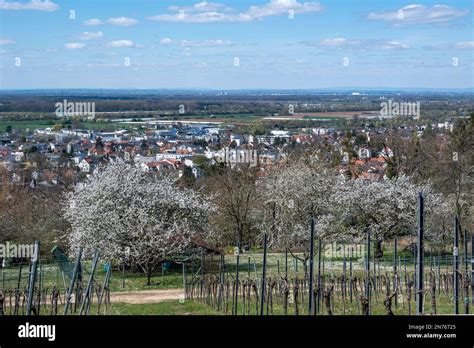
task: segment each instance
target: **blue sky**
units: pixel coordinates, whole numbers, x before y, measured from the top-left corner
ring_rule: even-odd
[[[317,2],[300,0],[179,1],[137,0],[0,0],[0,89],[62,88],[204,88],[227,89],[255,88],[296,89],[346,87],[390,87],[463,88],[474,87],[474,69],[473,6],[470,0],[446,1],[431,1],[329,0]]]

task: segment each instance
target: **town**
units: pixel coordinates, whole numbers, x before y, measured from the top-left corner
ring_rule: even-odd
[[[269,120],[253,121],[262,127],[255,132],[246,127],[242,127],[242,123],[194,121],[140,121],[131,122],[123,121],[113,122],[115,130],[109,131],[75,128],[60,122],[50,127],[22,130],[6,126],[6,131],[0,134],[0,165],[13,174],[13,180],[27,182],[31,187],[57,185],[67,186],[90,176],[101,164],[118,159],[133,163],[144,171],[157,172],[173,172],[179,179],[187,168],[197,180],[204,174],[203,165],[247,163],[257,166],[264,171],[284,160],[290,151],[296,147],[320,145],[330,149],[340,173],[354,178],[361,177],[377,180],[387,174],[387,162],[394,154],[388,145],[389,130],[386,125],[374,126],[373,114],[354,127],[329,127],[325,126],[290,128],[284,127],[286,117],[273,117]],[[415,123],[410,121],[395,127],[401,137],[421,136],[427,128],[436,134],[441,141],[453,128],[453,120],[442,122],[421,121]],[[271,122],[282,120],[282,126],[273,130]],[[349,122],[358,117],[359,113],[354,112],[354,117],[344,118]]]
[[[139,346],[150,341],[156,345],[223,346],[230,343],[297,346],[307,343],[339,346],[430,345],[435,341],[447,345],[472,345],[474,292],[474,113],[472,1],[440,2],[312,0],[184,0],[150,1],[0,0],[0,347],[34,344]]]

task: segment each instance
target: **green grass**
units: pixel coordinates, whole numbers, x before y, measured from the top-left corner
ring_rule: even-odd
[[[223,118],[240,119],[245,120],[258,119],[259,117],[253,114],[214,114],[210,115],[187,115],[183,117],[188,118],[205,119],[212,118]]]
[[[179,300],[173,300],[156,303],[146,304],[113,303],[106,308],[103,304],[100,308],[100,314],[98,314],[96,303],[91,305],[89,315],[223,315],[209,306],[199,302],[189,301],[180,302]],[[44,315],[46,316],[51,314],[51,305],[42,305],[40,309],[40,315]],[[71,315],[79,315],[80,306],[77,306],[75,313],[74,310],[74,303],[70,305]],[[58,315],[63,315],[64,309],[64,305],[58,304]],[[4,307],[6,315],[10,315],[10,311],[9,307]],[[20,308],[20,314],[22,316]]]
[[[155,303],[140,304],[118,303],[113,303],[106,308],[103,304],[100,310],[100,315],[227,315],[231,315],[232,309],[231,299],[229,297],[229,303],[227,307],[227,312],[223,309],[219,312],[211,305],[197,299],[181,301],[177,300],[172,300]],[[361,310],[359,302],[354,295],[352,304],[347,297],[345,306],[338,293],[336,297],[336,301],[333,306],[333,315],[361,315]],[[437,297],[437,314],[453,314],[453,300],[443,295]],[[373,296],[371,307],[371,315],[386,315],[383,303],[383,296],[378,292],[377,296]],[[285,315],[284,309],[281,299],[273,298],[273,312],[270,306],[265,305],[264,310],[264,315]],[[392,309],[395,315],[408,315],[408,304],[405,299],[405,303],[399,302],[397,307],[393,300]],[[237,311],[238,315],[248,315],[248,302],[244,310],[242,298],[241,296],[238,302]],[[304,304],[299,299],[299,315],[307,315],[308,311],[308,304],[306,298]],[[424,313],[428,315],[431,313],[431,307],[430,296],[427,295],[424,302]],[[294,302],[289,302],[287,315],[291,316],[296,315]],[[42,305],[40,315],[50,315],[51,307],[48,305]],[[257,315],[255,300],[252,300],[250,306],[250,315]],[[91,305],[90,315],[98,315],[97,306],[95,303]],[[416,315],[416,305],[414,299],[411,300],[411,315]],[[326,306],[321,301],[321,311],[320,315],[328,315]],[[62,315],[64,309],[64,305],[58,304],[58,315]],[[79,305],[74,312],[74,305],[71,304],[72,315],[78,315],[79,311]],[[460,313],[464,313],[464,307],[460,298]],[[6,313],[9,316],[9,307],[5,307]]]
[[[56,123],[52,120],[32,120],[16,121],[0,120],[0,132],[4,132],[5,131],[7,126],[11,126],[14,130],[24,130],[28,129],[33,130],[37,128],[42,128],[51,127]]]
[[[332,307],[333,315],[363,315],[358,297],[361,293],[353,294],[352,303],[350,302],[349,293],[343,302],[340,292],[337,292]],[[392,301],[392,310],[395,315],[416,315],[416,303],[412,292],[412,298],[410,302],[410,313],[407,300],[404,293],[403,299],[400,295],[397,306],[394,298]],[[441,295],[436,294],[437,315],[454,313],[454,304],[453,299],[441,292]],[[386,311],[383,303],[385,299],[385,292],[372,293],[371,302],[371,315],[386,315]],[[265,304],[264,309],[264,314],[272,315],[285,315],[282,298],[273,296],[273,312],[270,305]],[[306,290],[303,303],[300,295],[298,301],[299,315],[307,315],[309,306],[308,301],[308,295]],[[428,292],[424,299],[423,313],[428,315],[431,314],[431,298]],[[247,315],[248,303],[246,303],[245,312],[243,306],[243,300],[240,295],[238,302],[238,308],[237,313],[240,315]],[[258,315],[257,308],[261,306],[255,303],[255,298],[252,294],[252,299],[250,305],[250,315]],[[296,315],[294,300],[291,297],[294,295],[290,294],[290,298],[287,315]],[[218,313],[230,315],[232,312],[232,301],[230,296],[226,312],[225,307]],[[322,297],[321,297],[321,307],[320,315],[327,315],[327,308]],[[464,313],[464,306],[462,296],[460,296],[459,303],[459,309],[460,313]],[[206,300],[194,299],[194,302],[207,304]]]
[[[22,131],[28,129],[32,131],[39,128],[53,127],[56,123],[60,123],[61,119],[55,118],[45,118],[40,120],[4,120],[0,119],[0,133],[5,132],[7,126],[11,126],[13,130]],[[93,130],[113,130],[118,129],[131,128],[134,126],[143,124],[143,121],[137,121],[136,124],[132,123],[112,122],[86,122],[79,122],[75,128]],[[233,115],[213,115],[212,118],[210,116],[204,115],[176,116],[175,118],[171,117],[171,119],[176,119],[177,122],[181,119],[189,119],[196,120],[213,118],[229,120],[230,122],[235,121],[250,121],[259,119],[260,117],[249,114],[237,114]],[[153,120],[159,120],[170,119],[170,117],[165,118],[156,118]]]
[[[5,120],[0,120],[0,132],[5,132],[7,126],[11,126],[13,130],[26,131],[24,130],[28,129],[32,131],[39,128],[45,128],[52,127],[61,120],[59,119],[46,119],[42,120],[17,120],[13,121]],[[80,122],[78,124],[78,128],[83,129],[97,130],[104,129],[110,130],[117,129],[126,127],[122,124],[110,123],[81,122]]]
[[[123,292],[144,290],[163,289],[168,289],[183,288],[183,281],[182,274],[174,272],[165,274],[163,277],[160,275],[156,275],[152,277],[150,286],[147,285],[147,278],[143,274],[133,273],[126,273],[125,278],[124,287],[122,287],[122,274],[116,271],[111,278],[110,286],[111,292]],[[102,275],[99,273],[99,279],[102,279]]]
[[[171,300],[155,303],[140,304],[114,303],[106,307],[102,304],[99,315],[216,315],[230,315],[232,311],[232,299],[230,295],[226,312],[224,303],[222,311],[217,311],[216,306],[199,299]],[[353,293],[353,299],[351,304],[348,293],[344,303],[341,296],[340,292],[336,292],[333,298],[333,315],[361,315],[361,307],[358,298],[359,294]],[[436,293],[437,314],[453,314],[453,299],[442,292],[440,294]],[[372,294],[371,315],[386,315],[385,308],[383,304],[385,297],[384,291]],[[264,314],[273,315],[285,315],[282,298],[274,295],[273,300],[273,308],[265,303]],[[255,298],[252,294],[249,313],[247,302],[244,311],[243,298],[239,296],[237,314],[242,315],[258,315],[257,308],[261,307],[255,303]],[[408,303],[405,296],[400,296],[397,306],[394,299],[392,303],[392,309],[395,315],[409,315]],[[308,311],[308,304],[307,291],[302,302],[301,293],[298,299],[299,307],[299,315],[306,315]],[[431,297],[427,292],[424,299],[424,314],[431,314]],[[292,294],[290,294],[290,302],[288,308],[288,315],[296,315],[295,306]],[[40,315],[49,315],[51,310],[49,305],[42,305]],[[412,316],[416,314],[416,304],[413,294],[410,303]],[[97,315],[97,303],[92,303],[90,311],[90,315]],[[328,315],[326,306],[321,298],[321,315]],[[460,313],[464,313],[463,297],[460,296],[459,307]],[[62,316],[64,305],[58,304],[58,314]],[[78,314],[80,306],[77,306],[74,314]],[[9,316],[9,307],[5,307],[6,313]],[[71,304],[71,311],[75,306]],[[93,301],[97,301],[96,295]]]
[[[183,284],[182,269],[174,269],[162,275],[158,268],[151,278],[152,285],[148,286],[146,276],[141,273],[125,272],[125,281],[122,283],[122,272],[114,267],[110,282],[110,288],[112,292],[181,288]],[[262,271],[263,263],[262,253],[258,252],[244,253],[240,255],[239,269],[240,277],[255,277],[256,273],[259,277]],[[285,275],[285,253],[268,253],[267,258],[267,277],[281,277]],[[63,289],[64,285],[61,273],[55,263],[45,263],[41,265],[43,280],[43,286],[50,287],[57,284]],[[17,288],[19,267],[15,266],[0,270],[0,290],[2,286],[2,273],[5,273],[5,288]],[[341,274],[343,266],[342,258],[323,258],[322,266],[325,274]],[[304,268],[301,261],[296,262],[292,256],[288,253],[288,277],[303,276]],[[391,272],[393,264],[393,256],[390,250],[386,250],[380,266],[381,273],[387,271]],[[219,257],[207,258],[205,262],[205,273],[212,272],[216,274],[219,272]],[[226,268],[232,275],[236,269],[236,255],[225,255]],[[363,258],[353,259],[354,275],[363,276],[364,264]],[[96,271],[95,280],[101,285],[106,274],[101,262]],[[199,271],[200,262],[198,259],[193,267],[187,264],[186,271],[189,281],[193,269],[195,274]],[[407,253],[398,253],[406,256],[406,267],[408,272],[413,272],[413,261]],[[24,266],[22,274],[21,287],[27,286],[28,268]],[[84,281],[87,281],[91,262],[86,260],[83,264],[84,272]],[[453,265],[449,260],[447,265],[442,259],[441,272],[445,272]],[[425,255],[425,263],[427,272],[429,267],[429,258]],[[346,261],[347,273],[349,272],[349,261]],[[400,271],[404,270],[403,257]],[[317,271],[317,257],[315,263],[315,275]],[[68,286],[70,280],[66,279],[66,283]],[[373,269],[373,261],[370,268]]]
[[[160,303],[148,304],[132,304],[120,303],[112,304],[107,314],[112,315],[220,315],[222,314],[213,309],[209,306],[195,301],[185,301],[181,304],[180,301],[165,301]]]
[[[174,271],[168,272],[163,275],[158,271],[151,279],[151,286],[147,285],[147,277],[140,273],[125,272],[124,282],[122,279],[122,272],[117,270],[113,270],[109,284],[111,292],[126,292],[144,290],[167,289],[183,288],[183,280],[181,271]],[[46,264],[42,266],[41,278],[42,287],[51,289],[56,284],[62,292],[65,288],[61,272],[55,264]],[[0,290],[17,288],[18,284],[19,267],[8,267],[0,271]],[[102,285],[105,277],[105,272],[102,266],[98,266],[94,278],[98,284]],[[28,282],[28,268],[24,266],[22,272],[21,277],[20,288],[26,287]],[[84,262],[83,282],[87,282],[89,276],[90,262]],[[40,274],[38,269],[37,285],[40,280]],[[67,286],[69,286],[69,279],[67,276],[65,280]]]
[[[182,270],[178,268],[163,274],[158,269],[151,279],[152,284],[148,287],[146,275],[139,273],[125,272],[124,284],[122,284],[122,272],[114,268],[111,279],[110,286],[111,292],[128,292],[144,290],[175,289],[183,289],[183,277]],[[217,312],[208,304],[203,304],[196,300],[187,300],[183,304],[176,300],[153,304],[136,305],[121,303],[113,303],[107,314],[184,314],[225,314],[225,312]],[[242,282],[249,276],[253,279],[260,279],[262,272],[262,255],[258,252],[240,255],[239,276]],[[42,271],[42,287],[50,289],[55,285],[59,286],[61,293],[65,293],[61,273],[55,263],[43,263],[40,267]],[[285,275],[285,253],[270,253],[267,257],[267,278],[279,279]],[[338,315],[347,314],[362,314],[357,295],[354,292],[352,305],[347,297],[345,305],[337,291],[334,306],[334,314]],[[18,280],[18,273],[19,267],[9,267],[0,272],[0,291],[5,280],[5,290],[16,288]],[[453,314],[452,288],[447,296],[443,291],[437,297],[438,313]],[[342,273],[342,261],[324,259],[324,272],[326,279],[332,274],[340,277]],[[385,297],[385,289],[374,295],[372,303],[372,314],[385,315],[385,310],[383,304]],[[296,277],[302,279],[304,272],[302,261],[298,261],[298,268],[289,254],[288,261],[288,276],[290,280]],[[205,274],[212,273],[217,276],[219,269],[219,257],[208,258],[205,261]],[[225,260],[230,282],[232,280],[231,275],[235,276],[236,266],[236,255],[226,255]],[[363,258],[353,261],[353,276],[361,279],[365,278]],[[387,251],[387,262],[382,262],[380,266],[380,274],[392,273],[392,255]],[[405,297],[403,306],[400,298],[399,307],[392,306],[396,315],[408,315],[408,309]],[[95,278],[96,284],[102,284],[106,273],[101,262],[97,268]],[[192,268],[189,264],[186,269],[187,279],[191,281],[192,269],[197,277],[200,273],[200,260]],[[274,315],[284,315],[283,305],[279,299],[274,298]],[[83,283],[87,283],[91,262],[86,260],[83,264]],[[20,288],[26,288],[28,279],[28,268],[24,266]],[[431,309],[431,303],[429,291],[425,297],[425,313],[429,313]],[[413,262],[408,259],[407,264],[408,277],[413,278]],[[441,274],[451,272],[451,264],[441,265]],[[425,278],[425,288],[428,288],[429,273],[429,266],[427,262]],[[463,313],[463,289],[460,289],[459,308]],[[304,304],[300,309],[300,315],[307,312],[307,297]],[[415,314],[415,301],[412,293],[411,314]],[[294,305],[290,303],[289,314],[295,315]],[[404,278],[405,273],[403,263],[399,274]],[[253,303],[251,314],[256,314]],[[350,276],[348,263],[346,276]],[[315,277],[317,273],[317,261],[315,267]],[[432,269],[437,273],[437,266]],[[242,298],[238,304],[242,306]],[[322,305],[324,313],[327,309]],[[373,272],[373,262],[370,268]],[[68,287],[69,280],[65,279]],[[241,306],[238,313],[242,312]],[[248,262],[250,257],[250,266]]]
[[[302,120],[303,119],[308,120],[326,120],[324,119],[333,120],[344,120],[351,119],[351,117],[345,116],[337,116],[329,115],[327,116],[303,116]]]

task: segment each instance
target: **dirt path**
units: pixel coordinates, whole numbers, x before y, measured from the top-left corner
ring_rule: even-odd
[[[182,298],[183,294],[183,289],[168,289],[166,290],[148,290],[132,292],[118,292],[110,294],[110,299],[112,303],[116,303],[120,302],[125,303],[136,304],[155,303],[164,301],[169,300],[178,300]]]

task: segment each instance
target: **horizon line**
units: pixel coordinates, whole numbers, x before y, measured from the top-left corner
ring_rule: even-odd
[[[133,87],[114,88],[104,87],[106,88],[96,87],[70,87],[62,88],[60,87],[54,88],[0,88],[0,92],[9,91],[51,91],[74,90],[92,90],[97,91],[97,90],[126,91],[309,91],[332,90],[474,90],[474,86],[470,87],[375,87],[350,86],[346,87],[297,88],[210,88],[192,87],[156,88],[131,88]]]

